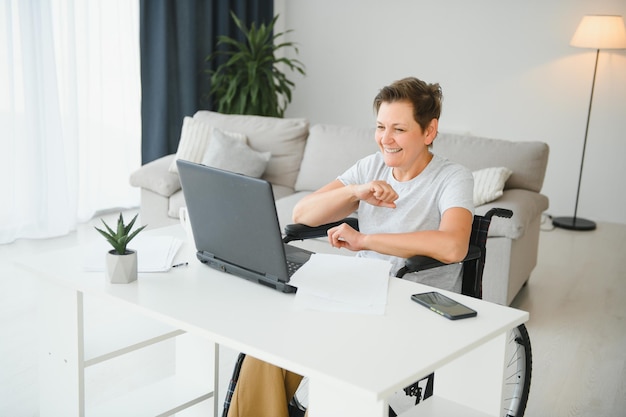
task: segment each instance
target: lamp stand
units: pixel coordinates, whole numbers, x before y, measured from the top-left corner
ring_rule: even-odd
[[[596,54],[596,58],[593,79],[586,126],[580,169],[576,199],[575,208],[573,217],[559,217],[553,218],[552,222],[554,226],[566,229],[573,230],[587,231],[596,229],[596,223],[590,220],[577,217],[577,213],[579,198],[582,176],[587,139],[591,112],[595,85],[599,54],[600,50],[597,49]]]

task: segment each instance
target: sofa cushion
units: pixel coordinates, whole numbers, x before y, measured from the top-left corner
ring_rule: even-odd
[[[157,159],[144,165],[139,169],[133,172],[130,177],[130,184],[133,186],[147,189],[167,198],[177,191],[181,189],[180,181],[177,174],[169,172],[168,170],[175,158],[174,153]]]
[[[271,157],[262,177],[272,183],[293,188],[297,177],[308,132],[309,124],[307,120],[302,118],[279,118],[244,115],[230,115],[202,110],[195,113],[193,118],[202,121],[220,129],[232,132],[238,132],[247,136],[249,145],[254,149],[261,152],[271,152]]]
[[[168,216],[172,218],[179,218],[180,208],[187,206],[185,201],[184,196],[182,189],[172,195],[169,199],[168,210]]]
[[[512,171],[505,167],[492,167],[479,170],[473,172],[474,181],[473,200],[475,206],[479,206],[497,199],[502,196],[505,183],[512,173]]]
[[[251,148],[245,143],[231,139],[216,129],[207,147],[201,163],[205,165],[258,178],[264,173],[268,162],[271,156],[270,152],[258,152]]]
[[[358,160],[377,151],[378,147],[374,138],[375,128],[359,128],[343,126],[316,124],[311,127],[304,152],[301,166],[295,186],[296,191],[314,191],[332,181],[349,168]]]
[[[505,186],[505,190],[517,188],[540,192],[544,179],[547,166],[549,149],[547,144],[540,142],[518,142],[447,133],[440,133],[433,143],[433,152],[465,166],[472,171],[488,167],[506,167],[513,171]]]
[[[201,161],[204,156],[213,136],[219,134],[223,137],[225,136],[234,141],[246,144],[246,136],[240,133],[228,132],[220,131],[209,124],[189,117],[184,117],[181,134],[175,158],[170,164],[169,171],[173,173],[178,173],[178,169],[176,164],[176,160],[181,159],[197,163]]]

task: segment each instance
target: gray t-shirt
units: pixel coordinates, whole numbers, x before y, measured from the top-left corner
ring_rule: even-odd
[[[362,184],[377,180],[383,180],[390,184],[400,197],[396,200],[396,208],[377,207],[361,201],[358,208],[359,226],[360,231],[367,234],[386,233],[403,233],[424,230],[438,230],[442,215],[447,209],[455,207],[465,208],[474,214],[473,195],[473,176],[467,168],[436,155],[427,166],[417,177],[405,182],[400,182],[394,179],[391,168],[385,165],[382,154],[378,152],[360,160],[337,178],[345,185]],[[460,263],[443,267],[405,275],[405,279],[447,290],[461,292],[462,269]],[[357,256],[371,257],[389,260],[393,266],[392,271],[394,275],[404,264],[404,259],[369,251],[360,251]]]

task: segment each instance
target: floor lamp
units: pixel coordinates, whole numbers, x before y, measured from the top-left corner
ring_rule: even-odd
[[[582,152],[575,208],[573,217],[557,217],[553,218],[553,225],[557,227],[573,230],[594,230],[596,227],[596,223],[592,221],[577,217],[577,213],[585,152],[589,127],[598,62],[600,49],[626,49],[626,29],[622,16],[600,15],[588,15],[583,17],[572,38],[570,45],[575,47],[596,49],[596,58],[590,99],[589,104],[585,134]]]

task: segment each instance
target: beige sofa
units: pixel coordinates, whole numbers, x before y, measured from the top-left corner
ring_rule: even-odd
[[[483,299],[505,305],[509,305],[529,277],[536,264],[541,215],[548,207],[548,198],[540,193],[548,161],[548,145],[540,142],[515,142],[456,134],[440,133],[434,143],[433,152],[464,165],[475,173],[476,183],[475,200],[489,194],[494,201],[477,205],[476,214],[482,214],[492,207],[501,207],[514,210],[512,219],[494,218],[489,233],[483,285]],[[363,128],[317,124],[310,127],[307,119],[281,119],[253,116],[227,115],[206,111],[200,111],[185,121],[201,126],[211,126],[222,131],[242,133],[246,137],[248,146],[256,151],[272,153],[262,176],[272,183],[281,227],[291,222],[291,212],[294,205],[300,198],[332,180],[360,158],[377,151],[373,128]],[[179,209],[185,205],[177,174],[170,170],[177,155],[171,154],[143,166],[131,175],[130,184],[141,188],[141,201],[140,216],[142,223],[152,228],[178,222]],[[317,252],[335,252],[323,239],[295,243]],[[184,128],[179,149],[180,156],[182,144],[197,143],[201,140]],[[498,197],[498,179],[503,185],[502,195]],[[238,154],[224,154],[227,159],[238,159]]]

